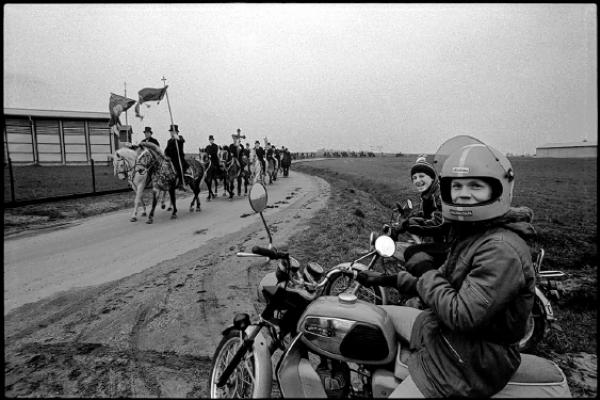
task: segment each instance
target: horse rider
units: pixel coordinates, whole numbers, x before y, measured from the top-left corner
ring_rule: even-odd
[[[274,152],[273,147],[270,142],[267,142],[266,145],[266,156],[267,162],[269,159],[273,159],[274,161]]]
[[[219,150],[219,146],[214,143],[214,137],[213,135],[209,135],[208,139],[210,144],[205,147],[205,153],[208,154],[210,160],[212,165],[216,168],[218,174],[221,170],[220,165],[219,155],[218,154]]]
[[[280,166],[281,164],[281,156],[280,152],[276,147],[274,144],[272,146],[274,154],[274,156],[277,160],[277,165]]]
[[[158,147],[160,147],[159,142],[153,137],[152,136],[153,133],[151,127],[145,127],[144,132],[145,138],[141,140],[141,142],[152,143],[156,145]]]
[[[264,156],[265,158],[265,151],[260,145],[260,143],[257,139],[255,142],[255,149],[256,155],[260,162],[262,166],[262,171],[266,171],[265,161]]]
[[[177,173],[177,189],[184,191],[186,190],[184,186],[184,172],[188,170],[189,164],[185,161],[184,147],[185,139],[179,134],[178,125],[170,125],[169,131],[171,136],[167,143],[164,153],[170,158]]]
[[[229,145],[228,149],[229,153],[229,159],[237,158],[241,169],[243,169],[244,165],[242,158],[244,154],[244,149],[239,140],[246,137],[241,135],[241,130],[237,128],[237,134],[232,135],[233,143]]]

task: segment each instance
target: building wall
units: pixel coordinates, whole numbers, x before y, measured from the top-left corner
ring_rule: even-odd
[[[107,162],[109,154],[115,153],[115,141],[108,127],[108,119],[61,118],[51,117],[34,117],[5,115],[4,136],[5,156],[10,157],[12,163],[20,164],[88,164],[92,158],[95,162]]]
[[[544,148],[536,148],[536,157],[541,158],[547,157],[548,158],[597,158],[597,146],[583,146],[579,147],[566,147]]]

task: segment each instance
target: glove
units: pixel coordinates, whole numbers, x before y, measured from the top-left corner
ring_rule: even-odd
[[[388,275],[380,273],[375,271],[368,270],[358,272],[356,279],[361,285],[369,287],[373,286],[392,287],[396,287],[396,275]]]
[[[398,291],[404,294],[409,295],[418,295],[417,288],[417,284],[418,278],[405,271],[400,271],[397,275],[396,287]]]
[[[395,223],[392,223],[390,227],[390,231],[389,235],[394,241],[398,241],[398,237],[404,230],[402,225],[403,221]]]

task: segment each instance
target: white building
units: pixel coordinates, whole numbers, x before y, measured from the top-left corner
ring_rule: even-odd
[[[536,148],[536,158],[597,158],[597,142],[581,141],[583,142],[550,143],[545,144]]]

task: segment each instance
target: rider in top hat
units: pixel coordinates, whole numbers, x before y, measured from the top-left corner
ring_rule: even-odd
[[[219,156],[218,154],[219,150],[219,146],[218,145],[214,143],[214,137],[213,135],[209,135],[208,139],[210,144],[205,147],[205,152],[209,155],[212,165],[214,165],[217,169],[217,171],[221,171],[220,164]]]
[[[189,166],[185,159],[184,151],[183,147],[184,147],[185,140],[179,133],[177,125],[171,125],[169,129],[171,136],[167,143],[167,146],[164,152],[166,156],[170,157],[177,173],[178,181],[178,189],[186,191],[183,185],[184,181],[183,173],[187,170]]]
[[[242,158],[244,153],[244,149],[239,140],[246,137],[241,134],[241,130],[237,128],[237,134],[232,135],[233,143],[229,145],[228,149],[230,157],[234,157],[237,158],[241,168],[243,168],[244,164]]]
[[[145,142],[152,143],[159,147],[160,147],[159,142],[154,138],[152,136],[153,133],[151,127],[145,127],[144,132],[145,138],[141,140],[141,142]]]

